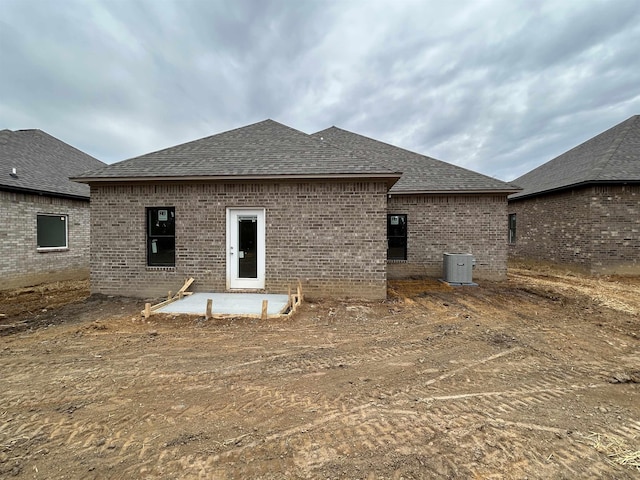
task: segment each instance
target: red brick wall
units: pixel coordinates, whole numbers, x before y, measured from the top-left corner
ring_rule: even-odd
[[[590,186],[509,202],[509,213],[517,213],[517,234],[515,244],[509,246],[509,254],[513,259],[540,261],[560,264],[595,274],[618,273],[640,274],[640,186]]]
[[[506,195],[393,195],[388,202],[388,214],[407,214],[408,236],[407,263],[392,263],[388,265],[388,278],[404,278],[413,275],[438,277],[442,276],[443,253],[472,253],[476,259],[476,267],[473,273],[474,279],[506,279],[507,262],[506,227],[507,205]]]
[[[42,195],[0,191],[0,213],[2,220],[0,224],[0,289],[14,288],[34,285],[45,282],[87,278],[89,273],[89,202]],[[68,249],[56,251],[37,251],[37,217],[38,213],[68,215]]]
[[[283,293],[300,278],[307,296],[353,297],[381,299],[386,297],[386,185],[382,182],[265,182],[252,184],[230,183],[133,185],[121,186],[92,186],[92,220],[91,279],[93,292],[153,297],[166,294],[168,290],[176,291],[188,275],[195,278],[194,291],[223,291],[226,287],[226,207],[253,207],[266,209],[266,292]],[[146,238],[145,207],[174,206],[176,214],[176,268],[155,268],[146,266]]]

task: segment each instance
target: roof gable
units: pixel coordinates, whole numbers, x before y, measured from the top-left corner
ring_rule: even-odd
[[[32,129],[15,131],[7,130],[0,131],[0,189],[6,189],[75,197],[89,198],[89,188],[85,185],[78,184],[69,180],[70,176],[78,175],[88,170],[95,169],[106,164],[85,153],[40,130]],[[17,175],[11,175],[14,168]]]
[[[325,176],[361,176],[371,175],[397,178],[399,175],[373,161],[359,157],[335,146],[320,141],[304,133],[272,120],[265,121],[182,144],[120,162],[77,177],[78,181],[86,182],[115,180],[119,179],[128,181],[162,179],[231,178]]]
[[[509,193],[517,191],[519,187],[479,173],[367,137],[333,126],[312,135],[339,146],[357,155],[375,159],[380,164],[392,169],[403,172],[402,176],[389,192],[393,193],[450,192],[494,192]]]
[[[513,182],[522,186],[523,190],[511,196],[510,199],[514,199],[563,189],[583,184],[598,183],[640,182],[640,116],[636,115],[590,139],[518,178]]]

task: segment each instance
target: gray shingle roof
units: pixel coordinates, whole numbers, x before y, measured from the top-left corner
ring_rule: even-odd
[[[239,177],[336,176],[360,176],[371,175],[388,178],[396,178],[400,175],[366,158],[360,158],[333,145],[321,141],[306,134],[271,120],[261,122],[133,158],[78,176],[77,180],[82,182],[105,181],[120,179],[132,180],[161,179]]]
[[[89,186],[76,183],[69,180],[70,176],[78,175],[86,171],[106,164],[40,130],[35,129],[11,131],[6,129],[0,131],[0,189],[6,189],[75,197],[89,198]],[[17,176],[10,175],[15,167]]]
[[[518,178],[513,182],[523,187],[522,191],[510,196],[510,200],[585,184],[594,183],[640,182],[640,116],[636,115],[592,138]]]
[[[517,186],[438,160],[357,134],[338,128],[334,126],[313,135],[350,151],[357,155],[373,158],[389,168],[403,172],[401,179],[391,188],[390,193],[449,192],[498,192],[507,193],[519,190]]]

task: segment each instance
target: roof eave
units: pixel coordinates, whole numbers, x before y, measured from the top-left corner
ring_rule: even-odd
[[[408,195],[431,194],[503,194],[507,195],[515,193],[519,191],[515,189],[479,189],[475,190],[469,189],[463,190],[424,190],[390,191],[389,194],[392,195]]]
[[[287,174],[265,175],[196,175],[174,176],[140,176],[118,177],[71,177],[70,179],[75,182],[88,184],[97,183],[130,183],[167,182],[184,181],[188,182],[209,181],[241,181],[284,180],[323,179],[375,179],[386,180],[390,188],[399,180],[402,174],[393,172],[385,173],[368,173],[325,174]]]
[[[90,201],[90,195],[79,195],[67,193],[50,191],[20,187],[11,186],[7,185],[0,185],[0,190],[11,191],[11,192],[32,194],[33,195],[38,195],[54,197],[59,198],[66,198],[70,199],[79,200]]]
[[[559,192],[576,188],[585,187],[591,185],[617,185],[640,184],[640,180],[599,180],[597,181],[586,181],[549,189],[529,193],[521,194],[508,200],[512,201],[519,200]]]

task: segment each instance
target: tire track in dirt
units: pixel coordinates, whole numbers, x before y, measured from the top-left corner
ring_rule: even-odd
[[[525,285],[543,286],[557,291],[565,295],[575,292],[591,299],[600,305],[625,313],[636,315],[640,314],[640,300],[629,295],[629,289],[627,285],[602,279],[583,276],[553,274],[555,275],[533,275],[525,270],[510,267],[509,276],[513,279]]]
[[[540,381],[502,392],[477,392],[462,394],[426,397],[419,400],[429,404],[429,411],[437,418],[474,419],[486,422],[493,427],[522,429],[553,433],[566,438],[572,431],[547,425],[510,421],[502,417],[522,418],[522,412],[532,408],[544,408],[562,403],[562,396],[574,395],[582,390],[607,387],[606,383],[596,384],[591,382],[576,384],[576,380],[587,378],[590,371],[589,365],[582,368],[576,368],[569,372],[559,371],[552,374],[546,372],[554,381]],[[514,471],[512,466],[510,471],[518,476],[532,475],[538,472],[548,472],[548,478],[552,478],[559,473],[553,474],[549,464],[556,463],[568,471],[584,477],[597,478],[610,475],[612,467],[592,448],[577,440],[587,432],[577,432],[570,446],[555,449],[545,461],[538,461],[545,456],[541,453],[524,449],[520,452],[528,456],[526,467],[520,471]],[[630,419],[631,428],[626,429],[625,436],[631,443],[640,437],[640,424]],[[616,465],[615,469],[622,478],[629,478],[630,472]],[[464,422],[453,421],[459,429],[464,427]],[[522,435],[513,435],[510,444],[517,438],[522,438]],[[614,434],[610,427],[602,433]],[[530,469],[529,464],[535,464],[535,468]],[[619,432],[619,426],[614,432]],[[590,460],[587,465],[584,460]],[[463,444],[457,448],[464,448]]]
[[[500,417],[533,406],[539,407],[558,401],[565,395],[594,387],[593,383],[575,384],[576,380],[591,373],[591,366],[578,366],[569,372],[560,370],[544,372],[547,379],[502,392],[478,392],[427,398],[427,401],[442,403],[422,413],[405,410],[387,410],[372,401],[349,409],[346,414],[336,411],[322,416],[314,421],[218,454],[201,458],[190,457],[187,463],[199,465],[205,472],[213,469],[233,475],[241,473],[222,465],[235,464],[249,450],[259,450],[251,455],[261,456],[260,451],[281,452],[283,456],[290,450],[296,451],[295,463],[306,475],[339,457],[348,457],[357,451],[399,448],[403,451],[424,456],[443,455],[437,448],[425,448],[429,443],[451,431],[470,431],[462,435],[469,437],[468,444],[457,439],[455,445],[447,446],[454,451],[447,460],[455,463],[455,449],[476,448],[482,443],[472,433],[481,427],[493,433],[480,436],[500,437],[508,429],[529,429],[549,434],[553,438],[567,431],[550,426],[511,422]],[[612,467],[600,459],[593,449],[581,443],[573,442],[571,447],[556,450],[550,457],[510,438],[508,450],[494,441],[503,465],[516,475],[528,475],[547,470],[550,476],[557,472],[558,465],[570,472],[577,471],[598,476],[611,472]],[[496,360],[518,349],[512,349],[479,360],[424,382],[428,386],[441,382],[464,370]],[[386,399],[388,404],[406,405],[406,391]],[[281,395],[279,407],[286,408],[288,399]],[[482,473],[468,465],[468,475]],[[591,462],[586,470],[583,464],[586,458]],[[184,466],[187,459],[179,458],[177,462]],[[621,476],[629,472],[616,467]],[[441,474],[447,470],[443,466],[437,473]],[[409,392],[414,396],[418,389]]]
[[[168,423],[176,424],[181,416],[198,416],[203,419],[215,416],[216,412],[241,416],[249,414],[256,408],[269,408],[279,412],[314,409],[322,412],[322,416],[309,423],[270,435],[265,438],[208,458],[204,467],[212,468],[223,460],[228,463],[242,455],[246,450],[261,449],[285,452],[295,444],[294,438],[301,443],[294,448],[299,453],[311,448],[303,438],[312,430],[319,444],[331,445],[338,455],[352,454],[354,441],[371,450],[382,448],[419,448],[423,441],[415,442],[411,438],[429,438],[453,428],[460,429],[472,422],[479,422],[484,417],[469,415],[468,406],[441,408],[428,414],[425,420],[419,421],[407,413],[394,420],[397,413],[384,413],[373,400],[349,409],[334,409],[335,402],[322,397],[293,395],[269,388],[255,386],[233,394],[236,401],[209,407],[188,407],[171,415],[166,415]],[[56,422],[42,422],[38,417],[23,423],[17,434],[31,431],[31,437],[49,430],[49,441],[59,443],[79,454],[95,452],[107,457],[117,457],[121,463],[131,462],[145,468],[159,461],[158,447],[148,438],[140,438],[135,432],[135,423],[153,420],[149,413],[138,416],[111,417],[108,431],[98,422],[79,422],[64,418]],[[430,387],[453,377],[461,372],[517,352],[517,348],[500,352],[470,363],[422,383],[422,387]],[[79,398],[61,390],[59,395],[46,397],[46,403],[68,404]],[[144,374],[144,381],[137,385],[136,389],[156,389],[153,373]],[[458,418],[457,423],[449,423],[447,428],[432,428],[438,418]],[[387,359],[393,356],[388,349],[382,352],[373,352],[373,359]],[[402,394],[390,392],[385,402],[392,403],[402,400]],[[198,385],[211,379],[206,374],[193,377],[191,381]],[[556,382],[541,382],[536,388],[550,391],[549,386]],[[533,397],[528,402],[543,402],[555,397]],[[180,384],[185,375],[176,374],[172,385]],[[407,350],[391,349],[398,355],[407,356]],[[330,433],[322,435],[326,424],[331,424]],[[497,412],[502,413],[505,407],[503,402]],[[408,421],[412,418],[410,430],[405,427]],[[526,392],[521,388],[515,395],[521,395]],[[191,458],[188,463],[194,465],[197,459]],[[186,460],[180,456],[176,462],[181,463]],[[174,455],[178,455],[180,449],[175,449]],[[558,374],[553,380],[563,378]],[[414,389],[413,395],[420,390]],[[404,429],[398,422],[405,424]],[[435,453],[428,451],[422,454]]]
[[[590,445],[578,442],[549,452],[531,448],[521,430],[533,431],[552,442],[565,430],[549,425],[513,421],[523,411],[559,403],[565,396],[591,388],[595,371],[603,369],[601,364],[573,363],[570,370],[554,367],[551,359],[526,362],[530,353],[525,347],[516,347],[474,360],[432,378],[435,369],[426,368],[412,385],[368,390],[350,397],[311,391],[292,395],[284,383],[300,373],[329,370],[341,364],[349,366],[364,365],[402,357],[411,361],[427,352],[436,356],[449,345],[434,345],[431,338],[389,347],[373,342],[359,354],[347,354],[323,344],[306,356],[309,345],[300,345],[259,359],[229,364],[188,349],[183,361],[178,354],[166,359],[178,373],[164,374],[157,362],[136,362],[134,354],[124,359],[130,368],[111,369],[108,359],[100,360],[73,352],[74,359],[58,364],[70,374],[50,380],[72,384],[84,379],[75,389],[50,389],[42,398],[20,386],[27,377],[42,377],[43,362],[35,356],[20,360],[13,366],[26,372],[14,378],[7,398],[16,403],[7,410],[10,421],[0,425],[10,439],[19,438],[32,455],[39,448],[64,448],[80,457],[86,455],[107,466],[124,464],[133,477],[148,473],[179,472],[186,478],[215,474],[238,477],[259,476],[248,459],[259,458],[263,472],[297,471],[302,476],[314,476],[327,466],[335,464],[348,469],[348,462],[361,467],[361,471],[347,470],[354,477],[376,476],[354,457],[395,451],[408,461],[414,459],[420,472],[433,472],[435,476],[462,474],[489,476],[497,470],[484,471],[472,464],[456,465],[456,454],[474,448],[480,458],[494,458],[490,463],[522,477],[540,471],[550,478],[564,472],[584,472],[597,478],[614,474],[623,479],[629,471],[608,465]],[[304,411],[306,419],[291,420],[292,428],[277,424],[271,432],[242,435],[227,442],[208,441],[208,447],[196,453],[185,453],[179,442],[160,442],[147,433],[137,431],[142,424],[164,432],[196,418],[203,424],[214,417],[243,418],[255,411],[294,416]],[[495,377],[509,354],[524,357],[508,366],[514,388],[482,392],[469,390],[461,378],[479,367],[495,365]],[[128,389],[176,398],[172,408],[161,415],[150,412],[148,406],[132,407]],[[181,390],[208,390],[225,396],[223,401],[183,406]],[[228,383],[240,379],[255,366],[260,375],[268,374],[284,382],[280,388],[261,384],[253,369],[255,385],[244,382],[232,389]],[[82,407],[68,414],[63,407],[75,407],[84,400],[97,406],[90,415],[83,415]],[[46,412],[29,417],[15,413],[31,409],[37,403],[45,404]],[[106,379],[117,387],[111,399],[99,389]],[[399,476],[410,467],[398,464],[394,472]],[[628,428],[627,438],[633,440],[636,428]],[[200,363],[202,370],[193,372],[193,361]],[[125,413],[119,412],[118,405],[127,406]],[[4,444],[3,432],[0,428],[0,444]],[[532,378],[542,373],[544,380]],[[87,358],[93,363],[86,369]]]
[[[232,373],[237,374],[242,373],[243,367],[252,366],[260,363],[264,364],[263,372],[267,375],[281,374],[285,373],[289,375],[327,370],[341,366],[354,366],[366,363],[382,361],[402,356],[410,357],[424,354],[428,348],[433,348],[432,339],[427,340],[403,343],[403,345],[386,347],[374,346],[367,350],[367,355],[357,354],[347,354],[339,352],[338,345],[330,347],[323,346],[309,350],[289,352],[254,360],[236,365],[227,366],[219,373],[226,374]]]
[[[316,430],[321,426],[331,423],[330,434],[322,439],[328,445],[333,445],[341,438],[345,438],[345,442],[338,451],[343,451],[348,455],[353,449],[347,446],[348,442],[353,442],[355,438],[362,437],[370,444],[374,442],[373,447],[384,445],[388,446],[392,444],[396,445],[414,438],[418,425],[412,425],[410,430],[404,429],[395,424],[379,423],[374,424],[365,422],[365,429],[358,435],[351,429],[346,431],[338,425],[332,425],[336,422],[343,424],[348,423],[349,418],[358,419],[362,424],[362,417],[368,418],[364,412],[369,409],[377,408],[375,402],[369,402],[349,409],[346,413],[342,411],[335,411],[324,414],[312,422],[289,429],[237,448],[231,449],[217,455],[198,459],[191,458],[187,459],[183,458],[176,460],[180,465],[196,462],[202,468],[209,470],[213,468],[222,460],[231,462],[243,455],[246,450],[257,448],[265,444],[269,444],[269,451],[276,452],[291,444],[297,436]],[[464,370],[492,361],[519,350],[511,349],[470,363],[453,371],[428,381],[428,384],[436,383]],[[280,394],[281,408],[290,407],[288,398]],[[429,435],[434,435],[436,431],[424,424],[421,428]],[[273,397],[274,393],[270,391],[267,395],[267,400],[262,398],[257,399],[261,404]],[[304,399],[306,405],[315,404],[308,399]],[[295,451],[301,451],[302,445],[298,445]],[[242,408],[246,410],[248,404],[243,404]],[[430,419],[428,423],[433,424],[435,419]]]
[[[78,415],[57,414],[55,419],[35,414],[31,419],[4,423],[0,432],[0,441],[5,433],[8,439],[20,435],[30,439],[44,433],[40,442],[42,447],[55,448],[62,447],[80,456],[91,453],[104,457],[103,462],[110,464],[114,462],[144,465],[154,460],[146,458],[158,450],[149,447],[150,439],[135,434],[136,424],[152,420],[152,414],[144,413],[134,416],[130,414],[122,416],[119,412],[116,403],[127,403],[124,397],[116,398],[106,403],[104,396],[93,398],[90,393],[97,390],[92,385],[77,394],[65,389],[49,389],[43,397],[25,397],[25,391],[8,392],[7,398],[2,398],[3,405],[7,406],[9,400],[14,400],[12,407],[29,408],[29,404],[49,405],[54,410],[60,406],[77,405],[80,401],[103,405],[103,409],[109,410],[107,428],[103,423],[75,419]],[[240,417],[256,409],[271,409],[278,413],[291,409],[322,409],[326,411],[331,408],[327,401],[323,403],[304,397],[288,394],[268,388],[250,387],[233,392],[228,401],[204,407],[198,406],[179,408],[163,416],[166,424],[180,424],[180,418],[188,416],[205,419],[220,414],[234,414]],[[157,385],[156,378],[161,377],[166,380],[167,375],[153,371],[147,372],[136,372],[135,377],[124,377],[129,389],[135,385],[137,393],[148,390],[162,395],[162,391],[174,392],[184,384],[205,386],[213,382],[212,375],[174,374],[171,381]],[[117,373],[106,370],[103,376],[114,376],[113,383],[121,383]],[[144,381],[136,382],[136,377],[142,377]],[[67,383],[73,380],[66,376]],[[334,415],[341,415],[337,409]],[[126,391],[119,391],[126,396]],[[14,431],[11,426],[18,426]]]
[[[144,411],[134,414],[119,407],[132,403],[129,398],[117,396],[138,383],[154,389],[153,377],[137,368],[132,368],[124,372],[111,368],[109,361],[101,361],[101,368],[89,366],[81,359],[65,362],[58,362],[58,366],[50,370],[38,359],[30,357],[16,359],[11,363],[24,374],[11,377],[11,389],[0,392],[0,413],[3,421],[0,425],[0,445],[4,445],[13,458],[29,458],[41,451],[48,452],[62,450],[81,458],[86,454],[99,458],[98,463],[115,464],[128,461],[135,462],[144,454],[145,438],[136,433],[136,426],[151,419],[154,414]],[[29,390],[29,382],[23,382],[23,375],[38,383],[47,384],[49,388],[37,392]],[[36,410],[38,411],[27,418],[14,412]],[[85,406],[91,406],[91,412],[88,416],[84,411]],[[104,391],[105,379],[109,391]],[[57,370],[64,371],[64,375],[59,375]]]
[[[543,426],[489,422],[482,414],[436,411],[420,414],[413,412],[381,410],[372,406],[345,416],[326,417],[309,432],[306,428],[296,428],[217,455],[187,455],[168,462],[163,466],[171,471],[183,471],[187,478],[195,478],[198,474],[216,472],[223,478],[237,478],[247,474],[245,458],[281,457],[277,472],[287,471],[296,476],[313,477],[333,462],[347,463],[353,466],[358,464],[358,457],[393,451],[407,457],[421,457],[430,461],[422,463],[421,473],[430,472],[439,476],[454,473],[471,478],[477,475],[483,477],[498,473],[517,478],[533,475],[537,478],[555,478],[566,471],[583,477],[598,478],[616,473],[617,478],[631,478],[628,471],[621,467],[609,465],[588,445],[574,442],[570,448],[558,449],[551,448],[543,452],[532,450],[528,444],[519,440],[522,436],[513,434],[514,429],[540,430],[548,437],[550,444],[557,438],[556,429]],[[491,457],[492,470],[480,469],[476,463],[460,464],[457,456],[463,451],[474,451],[478,458]],[[364,478],[375,478],[375,471],[364,471]],[[404,471],[401,466],[396,472],[399,476]]]

